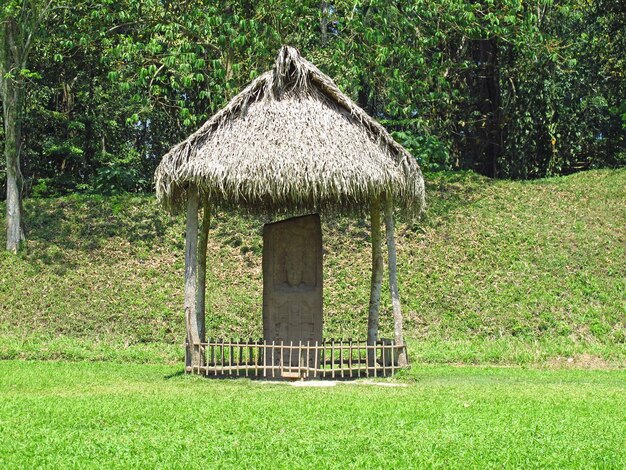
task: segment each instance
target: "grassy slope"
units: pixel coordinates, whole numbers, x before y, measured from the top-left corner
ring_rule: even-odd
[[[197,377],[179,375],[180,366],[84,363],[5,361],[0,363],[0,468],[248,468],[624,468],[626,461],[624,438],[626,376],[624,371],[544,371],[513,368],[417,367],[410,371],[408,387],[383,387],[364,384],[340,384],[332,388],[306,388],[238,380],[204,380]]]
[[[491,181],[466,172],[428,177],[429,210],[419,224],[403,223],[398,227],[399,269],[407,331],[414,360],[444,362],[525,363],[551,361],[570,355],[588,365],[625,365],[625,284],[626,170],[585,172],[567,177],[527,182]],[[77,196],[45,200],[27,200],[28,252],[17,258],[0,253],[0,357],[60,357],[148,361],[180,359],[183,333],[182,311],[183,219],[161,214],[151,196],[97,197]],[[221,214],[216,219],[210,243],[210,264],[208,329],[214,335],[257,338],[261,330],[261,221]],[[325,222],[325,335],[329,337],[364,337],[367,312],[370,256],[367,221],[346,219]],[[391,334],[390,310],[383,311],[382,336]]]

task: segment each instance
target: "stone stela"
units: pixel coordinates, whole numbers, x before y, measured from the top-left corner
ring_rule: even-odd
[[[313,344],[317,341],[321,344],[323,323],[322,310],[323,277],[322,270],[322,239],[320,217],[315,214],[292,218],[274,223],[264,225],[263,234],[263,328],[265,340],[297,345],[301,340],[304,345],[308,340]],[[287,363],[288,359],[284,358],[283,363]],[[292,364],[298,358],[292,358]]]

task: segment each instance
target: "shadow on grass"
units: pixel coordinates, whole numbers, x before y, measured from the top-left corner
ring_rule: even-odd
[[[426,209],[421,219],[421,225],[437,226],[454,212],[467,207],[484,197],[484,190],[495,184],[493,180],[470,171],[456,171],[454,172],[439,172],[425,175],[426,191]]]
[[[164,378],[165,380],[169,380],[185,376],[185,372],[184,369],[182,369],[178,371],[171,374],[165,375]]]
[[[131,245],[150,250],[153,245],[164,245],[166,238],[178,240],[174,249],[182,251],[184,242],[183,226],[181,222],[177,222],[158,207],[152,194],[137,195],[128,194],[117,196],[77,195],[46,199],[25,199],[25,225],[27,233],[27,251],[24,256],[30,261],[36,261],[51,267],[60,274],[74,268],[88,258],[96,257],[105,244],[116,238],[121,245]],[[418,224],[411,224],[414,230],[421,230],[421,226],[437,226],[452,213],[469,205],[483,197],[485,188],[492,185],[492,180],[470,172],[442,172],[426,175],[427,208]],[[212,222],[212,235],[224,244],[241,250],[244,254],[249,251],[260,256],[262,251],[262,228],[265,221],[262,217],[240,216],[228,213],[219,213]],[[352,239],[368,243],[370,235],[367,215],[360,217],[325,217],[324,224],[331,236],[349,234]],[[177,230],[181,236],[166,237],[167,230]],[[0,204],[0,223],[4,225],[4,204]],[[112,258],[98,260],[105,263],[114,262]]]
[[[111,239],[118,239],[123,243],[139,246],[144,245],[148,247],[161,242],[172,222],[170,217],[159,209],[151,195],[125,195],[112,197],[92,196],[72,196],[49,199],[25,199],[25,225],[28,248],[25,257],[65,271],[79,264],[81,258],[88,257],[101,248]]]

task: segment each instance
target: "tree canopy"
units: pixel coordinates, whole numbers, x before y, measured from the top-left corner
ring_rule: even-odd
[[[18,76],[21,90],[19,144],[24,185],[22,194],[42,196],[78,191],[107,193],[152,190],[154,170],[161,156],[219,109],[248,82],[269,68],[281,44],[291,45],[335,80],[339,87],[386,127],[418,160],[425,170],[472,169],[492,177],[530,178],[563,174],[594,167],[623,165],[626,160],[626,107],[623,51],[626,47],[626,15],[617,2],[606,0],[477,0],[347,1],[241,0],[180,2],[157,0],[77,0],[70,3],[14,0],[1,8],[2,25],[15,25],[33,30],[27,61],[14,67],[0,66],[5,82]],[[39,26],[22,9],[28,4],[54,11],[39,18]],[[0,173],[0,186],[4,192],[7,172]],[[7,116],[0,140],[7,142]],[[0,164],[7,168],[6,151]]]

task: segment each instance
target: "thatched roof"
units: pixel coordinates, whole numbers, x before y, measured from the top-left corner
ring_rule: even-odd
[[[387,131],[340,91],[333,81],[310,62],[301,57],[296,49],[284,46],[278,53],[274,68],[253,81],[224,108],[218,112],[186,140],[175,146],[164,156],[155,173],[157,197],[169,210],[180,209],[185,202],[187,188],[194,183],[210,199],[213,206],[235,208],[254,213],[319,211],[350,212],[367,210],[373,198],[386,194],[392,194],[396,205],[412,211],[421,209],[424,199],[424,183],[420,169],[415,159],[389,135]]]

